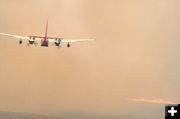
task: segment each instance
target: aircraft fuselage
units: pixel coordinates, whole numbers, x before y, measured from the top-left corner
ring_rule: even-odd
[[[47,39],[46,41],[46,38],[42,40],[41,45],[43,47],[48,47],[49,43]]]

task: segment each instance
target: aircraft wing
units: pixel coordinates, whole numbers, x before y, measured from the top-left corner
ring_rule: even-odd
[[[29,38],[30,37],[26,37],[17,35],[15,35],[4,33],[0,33],[0,35],[8,36],[11,37],[23,40],[28,40]]]
[[[49,38],[48,40],[51,42],[55,42],[57,40],[55,39],[60,39],[62,43],[73,43],[78,42],[89,41],[93,41],[95,39],[76,39],[62,38]]]
[[[93,41],[95,39],[65,39],[67,38],[63,39],[62,38],[61,42],[68,43],[83,42],[84,41]]]

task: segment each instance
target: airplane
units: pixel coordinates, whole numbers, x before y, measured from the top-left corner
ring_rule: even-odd
[[[47,19],[46,26],[45,35],[43,36],[26,36],[28,37],[24,36],[15,35],[4,33],[0,33],[0,35],[8,36],[11,37],[19,39],[19,44],[23,44],[22,43],[23,40],[27,40],[28,41],[28,45],[27,43],[28,47],[30,45],[35,45],[35,46],[39,44],[39,41],[42,48],[43,47],[49,47],[50,44],[57,46],[59,49],[62,42],[63,43],[67,43],[67,47],[69,48],[70,47],[70,43],[80,42],[85,41],[92,41],[95,39],[70,39],[58,37],[49,37],[48,34],[48,21]]]

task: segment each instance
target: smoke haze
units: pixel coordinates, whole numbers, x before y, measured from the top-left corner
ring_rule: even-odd
[[[1,36],[0,39],[0,110],[12,112],[23,112],[64,117],[69,116],[73,118],[84,117],[91,118],[100,117],[104,117],[133,119],[136,118],[141,119],[164,118],[164,105],[148,104],[137,102],[130,102],[125,99],[129,97],[143,97],[147,99],[157,97],[163,99],[180,101],[180,96],[177,95],[180,89],[179,85],[180,55],[179,51],[180,37],[179,33],[180,29],[180,1],[178,0],[112,0],[59,0],[14,0],[0,0],[0,32],[27,36],[30,35],[44,35],[45,29],[45,21],[49,18],[49,24],[48,35],[71,38],[95,38],[94,42],[88,42],[71,44],[71,48],[67,49],[65,43],[60,50],[54,47],[47,48],[35,47],[27,47],[25,42],[20,46],[19,41],[12,38]]]

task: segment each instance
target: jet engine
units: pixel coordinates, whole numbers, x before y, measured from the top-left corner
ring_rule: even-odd
[[[30,36],[29,40],[29,44],[35,44],[35,37],[31,36]]]
[[[22,40],[20,38],[19,43],[20,44],[22,44]]]
[[[70,43],[68,43],[67,45],[68,49],[70,47]]]
[[[61,39],[55,39],[54,45],[55,44],[56,46],[60,46],[61,42]]]

